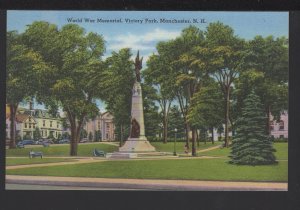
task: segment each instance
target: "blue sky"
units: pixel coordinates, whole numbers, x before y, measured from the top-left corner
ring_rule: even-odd
[[[144,56],[144,67],[146,61],[150,55],[156,52],[155,47],[157,42],[174,38],[180,35],[181,30],[190,25],[195,25],[204,31],[208,24],[212,22],[220,21],[230,26],[234,29],[236,35],[246,39],[251,39],[257,35],[267,36],[272,35],[276,37],[284,36],[288,37],[288,12],[203,12],[199,11],[195,12],[190,11],[186,12],[160,11],[70,11],[7,11],[7,31],[16,30],[21,33],[26,29],[26,25],[30,24],[34,21],[44,20],[57,25],[60,27],[68,23],[68,18],[78,19],[82,19],[82,22],[76,23],[86,29],[86,33],[92,31],[102,35],[106,42],[106,51],[104,58],[110,55],[112,51],[117,51],[122,48],[127,47],[131,47],[134,56],[139,49],[141,56]],[[162,18],[169,19],[182,19],[189,20],[198,19],[196,20],[205,19],[205,23],[160,23]],[[94,19],[122,19],[123,23],[90,23],[84,21],[85,18]],[[142,23],[126,23],[124,19],[144,20]],[[157,19],[158,23],[145,23],[145,19]],[[100,111],[104,111],[103,103],[99,103]]]

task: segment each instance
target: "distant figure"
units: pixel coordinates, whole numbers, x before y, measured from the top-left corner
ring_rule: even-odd
[[[185,154],[188,154],[189,152],[189,150],[187,144],[185,144],[184,149]]]
[[[142,64],[143,56],[140,60],[139,57],[139,50],[138,52],[135,60],[135,64],[136,80],[137,82],[141,82],[140,71],[142,68]]]

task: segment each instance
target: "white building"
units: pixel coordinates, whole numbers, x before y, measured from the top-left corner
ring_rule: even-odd
[[[107,112],[102,113],[102,115],[99,111],[99,115],[96,118],[92,120],[88,120],[85,124],[83,128],[87,131],[87,134],[92,133],[94,140],[94,136],[96,131],[100,131],[101,133],[101,140],[104,141],[114,141],[115,139],[115,132],[114,134],[115,127],[113,121],[113,117],[111,113]]]

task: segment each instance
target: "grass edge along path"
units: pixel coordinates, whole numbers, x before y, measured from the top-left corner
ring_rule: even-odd
[[[42,167],[6,170],[6,174],[11,175],[24,175],[47,176],[76,177],[115,178],[156,179],[185,180],[229,181],[248,181],[287,182],[288,176],[288,162],[280,162],[276,165],[256,166],[248,166],[232,165],[227,163],[227,160],[221,159],[190,159],[178,160],[161,160],[117,161],[107,161],[99,163],[91,163],[60,166]]]
[[[216,148],[218,149],[202,152],[198,152],[197,155],[200,156],[208,156],[221,157],[228,158],[229,154],[230,154],[231,148]],[[288,158],[288,143],[274,143],[274,147],[276,150],[275,155],[277,160],[287,160]]]
[[[61,162],[71,162],[76,161],[75,159],[67,158],[31,158],[25,157],[23,158],[6,158],[6,166],[11,166],[35,164],[56,163]]]

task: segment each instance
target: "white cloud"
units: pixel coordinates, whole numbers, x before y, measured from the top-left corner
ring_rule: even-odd
[[[135,50],[139,49],[140,50],[154,50],[155,46],[150,42],[161,41],[171,39],[173,39],[180,35],[180,32],[174,31],[170,31],[163,29],[157,28],[152,31],[144,34],[138,35],[130,33],[128,33],[125,35],[121,35],[117,36],[114,38],[111,37],[107,40],[109,40],[110,44],[108,44],[108,49],[113,50],[118,50],[126,47],[131,48]]]
[[[123,48],[127,48],[143,50],[152,50],[156,48],[154,46],[144,45],[143,44],[123,42],[124,43],[115,43],[108,46],[108,49],[111,50],[117,51]]]

